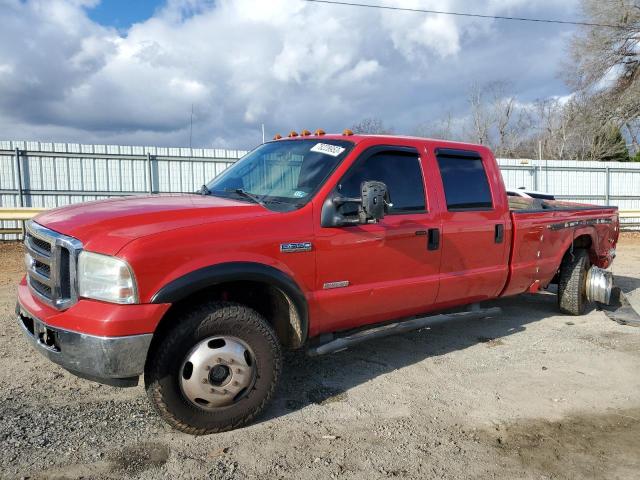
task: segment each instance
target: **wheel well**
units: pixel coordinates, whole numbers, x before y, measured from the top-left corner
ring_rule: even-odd
[[[267,283],[256,281],[233,281],[215,285],[196,292],[174,303],[166,313],[157,328],[156,333],[166,330],[179,321],[181,312],[205,301],[216,300],[239,303],[254,309],[264,317],[272,327],[284,347],[292,349],[300,348],[306,339],[304,337],[303,321],[292,299],[280,289]]]
[[[562,263],[575,249],[587,249],[592,255],[592,247],[593,243],[592,238],[589,234],[580,235],[574,239],[565,252],[561,260]],[[559,280],[559,276],[560,270],[561,265],[558,265],[558,270],[556,274],[549,283],[552,284],[558,284]]]
[[[579,248],[586,249],[590,250],[592,246],[593,241],[591,236],[587,234],[586,234],[576,237],[573,241],[573,248]]]

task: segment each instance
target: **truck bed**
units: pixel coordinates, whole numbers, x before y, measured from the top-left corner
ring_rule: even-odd
[[[573,243],[575,248],[589,248],[591,263],[603,268],[607,268],[616,254],[613,248],[618,236],[618,222],[617,207],[605,207],[567,202],[530,199],[511,197],[509,202],[512,227],[510,268],[508,280],[502,296],[513,295],[546,287],[556,276],[563,257]]]

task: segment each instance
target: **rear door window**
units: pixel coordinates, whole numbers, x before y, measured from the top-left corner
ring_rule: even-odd
[[[443,183],[448,211],[483,210],[491,210],[493,205],[490,187],[482,159],[478,153],[469,151],[460,151],[440,149],[436,153],[438,163]]]

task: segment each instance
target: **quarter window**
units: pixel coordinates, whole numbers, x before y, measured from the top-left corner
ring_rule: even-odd
[[[475,154],[464,155],[436,154],[442,178],[448,210],[452,211],[471,210],[489,210],[493,208],[491,193],[485,169],[481,158]]]
[[[389,214],[398,214],[419,213],[425,211],[425,194],[423,178],[419,158],[416,154],[389,151],[375,154],[357,162],[347,173],[340,182],[338,189],[343,196],[352,197],[359,197],[361,184],[365,181],[381,181],[386,184],[393,206],[389,209]],[[353,204],[345,204],[342,212],[345,216],[357,213]]]

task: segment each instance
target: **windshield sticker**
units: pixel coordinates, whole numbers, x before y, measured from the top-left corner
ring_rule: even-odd
[[[319,143],[312,147],[310,151],[324,154],[336,157],[342,154],[346,149],[342,147],[335,145]]]
[[[295,191],[293,195],[296,198],[302,198],[306,196],[307,194],[306,192],[302,191]]]

